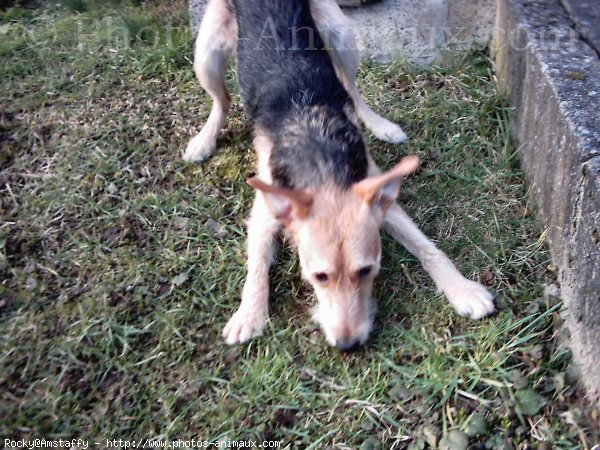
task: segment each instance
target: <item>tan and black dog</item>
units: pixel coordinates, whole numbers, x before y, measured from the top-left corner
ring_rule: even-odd
[[[248,226],[248,271],[240,306],[224,328],[223,335],[228,344],[243,343],[263,330],[268,316],[269,270],[275,255],[277,233],[282,229],[289,235],[297,248],[303,277],[313,286],[318,302],[312,317],[321,325],[328,342],[343,351],[353,351],[366,341],[372,328],[375,308],[372,292],[373,281],[379,271],[381,254],[380,229],[384,225],[390,234],[415,255],[459,314],[478,319],[494,311],[492,296],[483,286],[462,276],[445,254],[426,238],[395,201],[401,180],[417,168],[418,158],[408,156],[388,172],[380,173],[366,149],[359,125],[359,119],[380,139],[396,143],[404,141],[406,136],[400,127],[377,115],[365,104],[356,87],[356,76],[360,63],[350,25],[334,0],[209,0],[196,42],[194,67],[198,79],[213,101],[211,113],[201,132],[190,141],[184,156],[186,160],[200,162],[215,152],[217,136],[224,123],[231,101],[223,81],[232,54],[237,50],[238,81],[246,112],[254,126],[254,145],[258,155],[258,175],[247,182],[257,190]]]

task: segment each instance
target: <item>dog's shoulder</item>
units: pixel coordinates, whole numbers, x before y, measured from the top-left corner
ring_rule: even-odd
[[[292,113],[281,122],[276,134],[270,160],[270,166],[274,182],[282,187],[300,189],[333,183],[345,189],[366,177],[368,165],[367,154],[360,129],[349,119],[343,109],[321,104],[305,107]]]

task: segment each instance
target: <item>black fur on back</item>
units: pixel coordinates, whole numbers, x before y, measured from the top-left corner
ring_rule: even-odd
[[[345,188],[366,177],[368,164],[366,151],[360,130],[349,120],[346,111],[353,112],[354,107],[351,99],[339,80],[323,41],[317,30],[310,11],[309,0],[230,0],[238,25],[238,81],[245,108],[254,124],[267,132],[275,144],[271,154],[270,164],[274,182],[278,186],[290,188],[314,187],[331,182]]]

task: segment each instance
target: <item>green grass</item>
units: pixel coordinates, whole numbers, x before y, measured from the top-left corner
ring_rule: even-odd
[[[88,10],[89,8],[88,2],[85,0],[62,0],[62,5],[70,11],[76,13],[82,13]]]
[[[543,291],[556,277],[544,245],[545,232],[535,220],[507,124],[508,110],[493,81],[493,71],[486,58],[473,52],[437,68],[419,69],[402,65],[363,67],[360,86],[373,108],[403,125],[412,139],[400,147],[379,142],[366,135],[378,164],[388,168],[403,155],[417,153],[423,162],[420,171],[405,181],[400,200],[429,237],[435,240],[469,278],[484,280],[498,295],[499,314],[476,323],[456,316],[414,258],[384,234],[383,270],[375,285],[379,308],[377,330],[364,350],[349,356],[329,347],[317,327],[308,321],[312,293],[301,281],[295,254],[285,246],[272,273],[272,314],[265,335],[244,346],[226,347],[219,334],[237,305],[244,276],[244,222],[253,193],[243,181],[255,171],[250,129],[238,97],[213,158],[198,167],[180,160],[187,141],[205,121],[211,104],[192,76],[192,49],[185,2],[153,2],[142,7],[118,2],[77,10],[49,5],[27,14],[2,13],[0,48],[0,211],[0,435],[13,438],[154,439],[281,439],[284,448],[521,448],[586,449],[598,443],[599,412],[584,401],[568,351],[560,345],[560,301]],[[233,70],[227,84],[237,93]]]

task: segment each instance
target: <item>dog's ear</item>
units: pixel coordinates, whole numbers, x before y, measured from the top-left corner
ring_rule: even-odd
[[[313,195],[307,191],[301,190],[294,190],[279,188],[265,183],[255,176],[246,181],[249,185],[262,192],[268,207],[273,216],[285,225],[289,225],[294,219],[304,219],[309,215],[313,201]]]
[[[395,166],[387,172],[367,178],[355,184],[353,187],[354,192],[362,198],[364,202],[371,206],[379,206],[384,212],[394,202],[398,194],[402,179],[409,175],[417,169],[419,162],[417,155],[412,155],[404,158]]]

